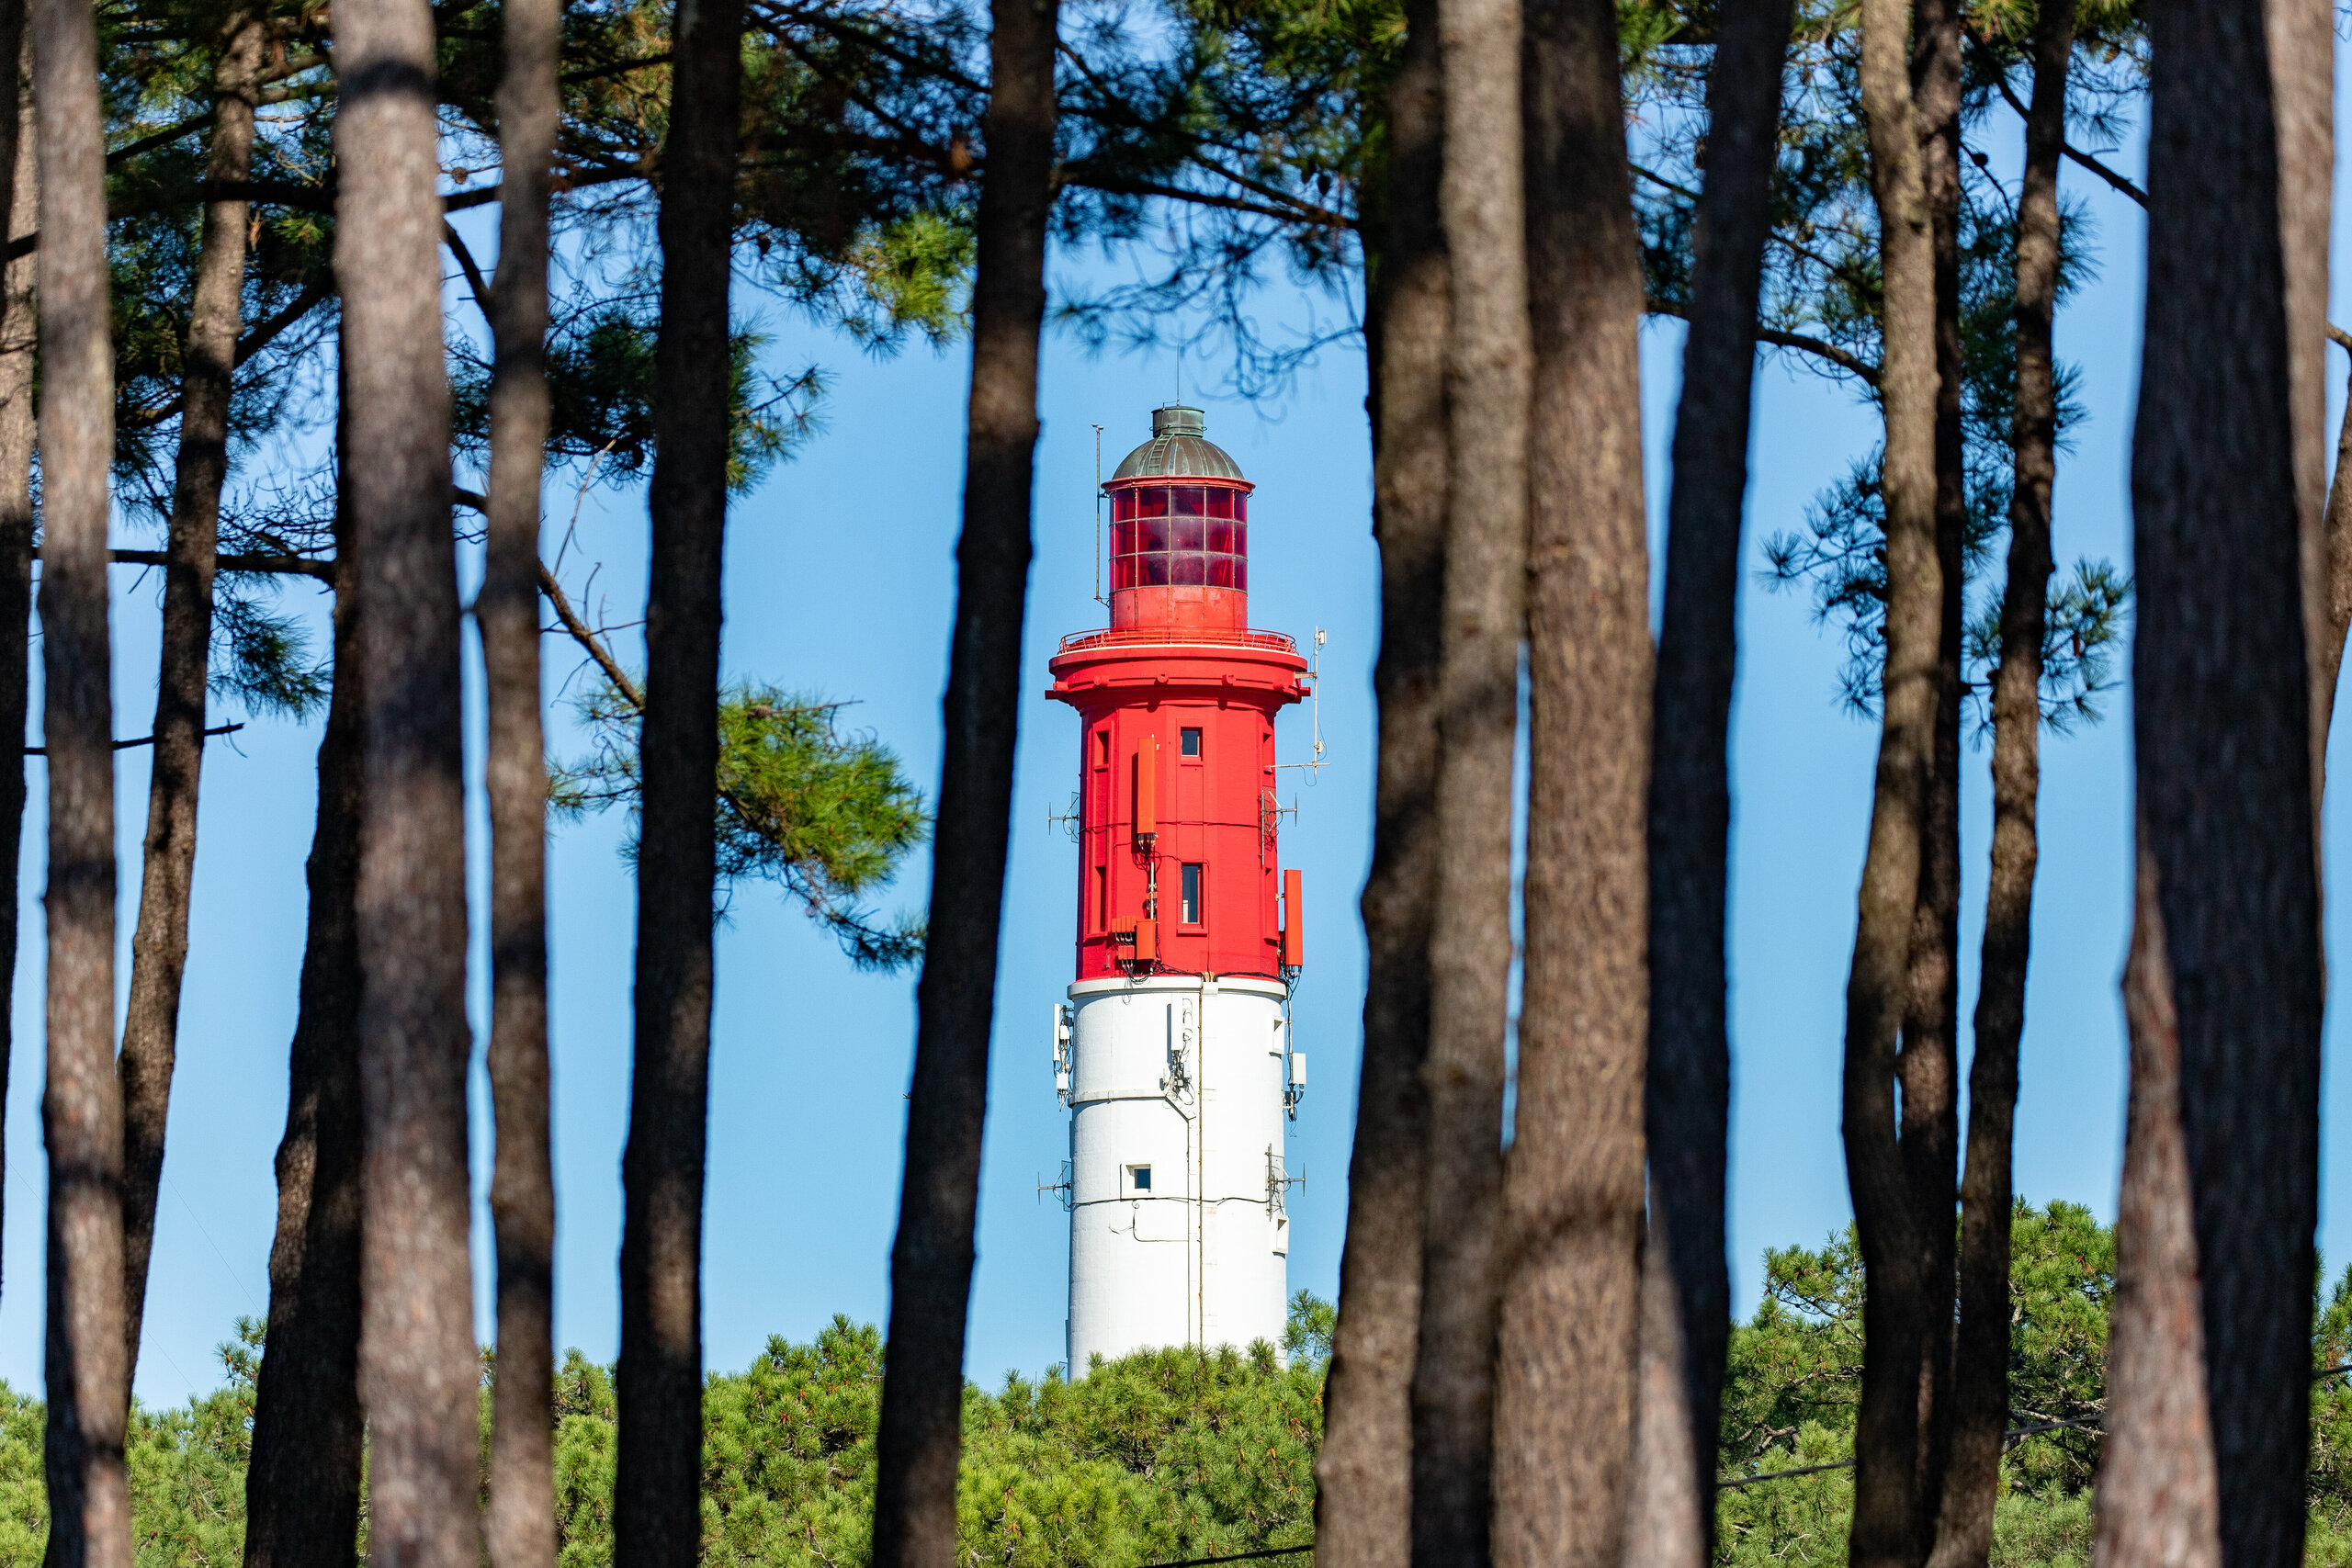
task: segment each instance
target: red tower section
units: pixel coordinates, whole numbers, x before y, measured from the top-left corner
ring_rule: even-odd
[[[1153,439],[1130,453],[1105,484],[1113,515],[1111,627],[1066,637],[1049,667],[1056,680],[1047,695],[1071,705],[1081,716],[1078,979],[1165,972],[1282,976],[1301,959],[1295,872],[1282,886],[1274,806],[1274,715],[1306,694],[1305,660],[1285,635],[1248,629],[1249,482],[1229,456],[1204,439],[1202,411],[1174,405],[1153,411]]]

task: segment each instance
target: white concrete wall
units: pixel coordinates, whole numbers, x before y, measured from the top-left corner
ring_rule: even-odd
[[[1284,1160],[1287,1031],[1278,982],[1165,976],[1082,983],[1071,987],[1071,1234],[1069,1353],[1072,1374],[1082,1376],[1095,1354],[1110,1359],[1147,1347],[1246,1345],[1261,1337],[1279,1347],[1285,1320],[1288,1230],[1279,1179]],[[1136,1167],[1149,1167],[1149,1190],[1136,1187]]]

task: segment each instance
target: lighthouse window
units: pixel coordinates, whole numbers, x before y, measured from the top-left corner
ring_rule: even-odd
[[[1185,863],[1181,868],[1181,922],[1187,925],[1201,924],[1202,865],[1198,863]]]
[[[1146,1192],[1151,1190],[1151,1168],[1148,1165],[1137,1165],[1129,1167],[1131,1181],[1131,1190],[1137,1192]]]
[[[1108,728],[1094,731],[1094,762],[1097,767],[1107,767],[1109,762],[1110,737]]]
[[[1180,750],[1182,757],[1197,758],[1202,755],[1202,730],[1196,728],[1184,728],[1180,729]]]
[[[1247,590],[1247,499],[1245,491],[1205,484],[1136,487],[1113,491],[1112,586],[1115,591],[1171,585]]]

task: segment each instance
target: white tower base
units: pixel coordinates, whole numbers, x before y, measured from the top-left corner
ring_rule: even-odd
[[[1072,1376],[1083,1376],[1096,1355],[1110,1359],[1155,1347],[1280,1345],[1286,1319],[1285,1113],[1295,1072],[1288,1052],[1287,987],[1267,979],[1160,976],[1082,982],[1071,987],[1070,1166],[1071,1258],[1068,1351]]]

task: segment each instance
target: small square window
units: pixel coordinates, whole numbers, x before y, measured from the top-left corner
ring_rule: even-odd
[[[1203,866],[1198,863],[1185,863],[1181,868],[1181,921],[1186,925],[1201,924],[1202,881]]]
[[[1199,758],[1202,754],[1202,729],[1195,728],[1184,728],[1180,730],[1180,748],[1181,755],[1187,758]]]
[[[1094,764],[1099,767],[1107,767],[1110,760],[1110,738],[1108,730],[1104,728],[1094,731]]]
[[[1151,1168],[1148,1165],[1137,1165],[1129,1167],[1131,1191],[1147,1192],[1151,1190]]]

